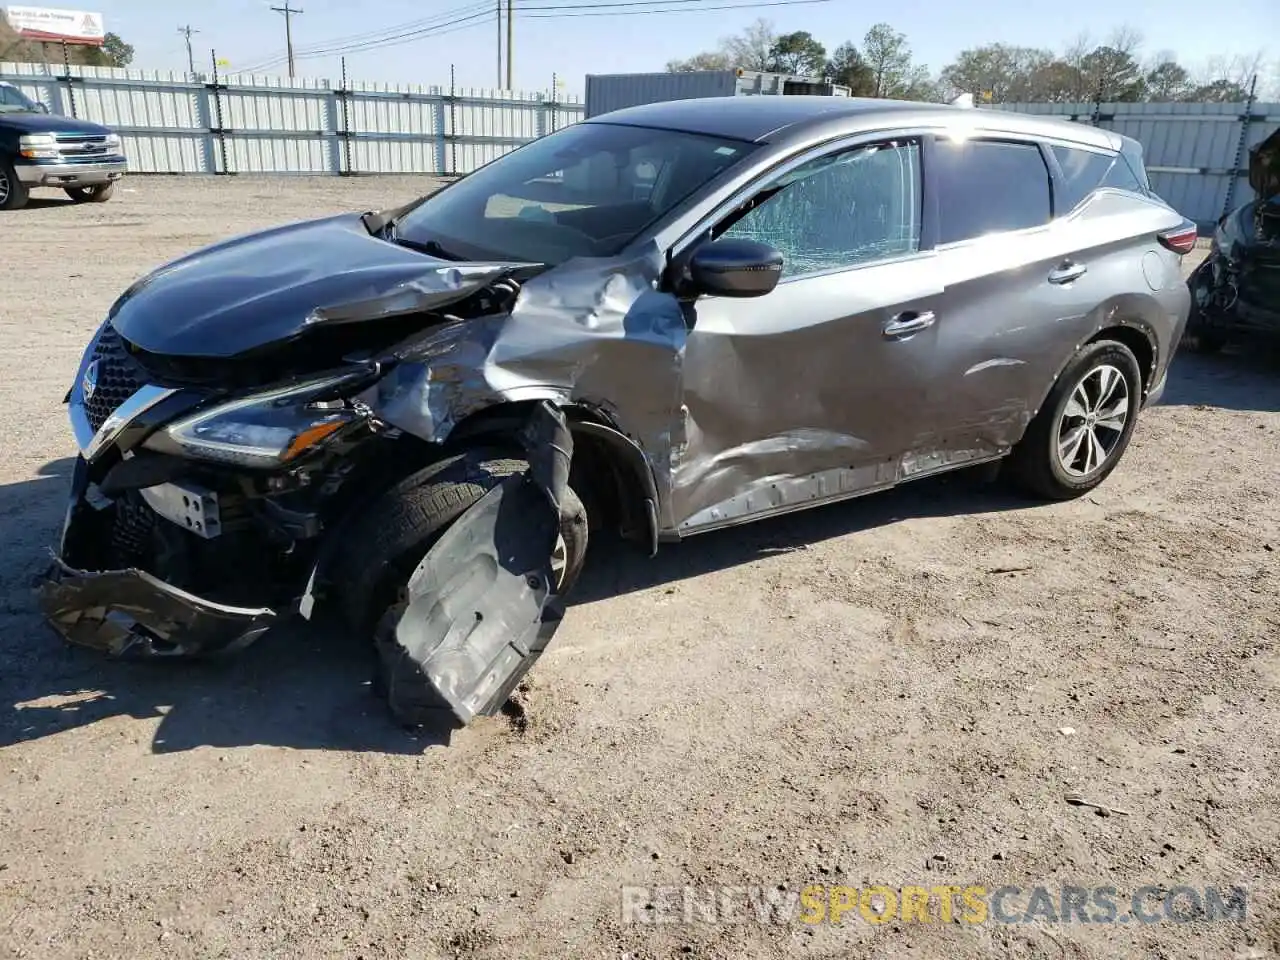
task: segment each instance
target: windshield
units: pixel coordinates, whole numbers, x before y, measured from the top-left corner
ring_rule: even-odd
[[[646,227],[754,149],[751,143],[682,132],[600,123],[578,123],[533,142],[485,166],[412,209],[397,226],[397,236],[410,244],[429,245],[434,252],[463,258],[518,260],[555,265],[576,256],[611,256],[617,254]]]
[[[38,106],[15,87],[5,84],[0,84],[0,113],[28,112],[33,113],[41,111]]]

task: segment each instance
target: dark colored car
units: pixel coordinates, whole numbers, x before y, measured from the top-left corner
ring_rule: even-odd
[[[497,710],[551,638],[584,560],[590,529],[614,528],[652,554],[663,542],[888,488],[907,480],[1005,458],[1013,478],[1038,497],[1069,498],[1096,487],[1120,461],[1142,408],[1159,396],[1190,305],[1179,261],[1195,242],[1196,228],[1150,192],[1137,143],[1101,129],[1024,115],[878,100],[762,96],[659,103],[604,115],[532,142],[432,195],[387,212],[325,217],[227,241],[179,259],[137,282],[116,301],[89,344],[67,398],[79,453],[57,562],[41,592],[46,615],[69,640],[125,656],[188,656],[242,647],[282,616],[327,604],[377,643],[380,682],[398,718],[413,724],[442,713],[462,721]]]
[[[1280,131],[1276,131],[1249,152],[1249,181],[1256,198],[1221,218],[1214,233],[1210,253],[1189,279],[1194,305],[1188,325],[1188,344],[1193,349],[1207,353],[1219,351],[1231,338],[1258,335],[1280,337]]]
[[[27,97],[15,86],[0,81],[0,211],[18,209],[26,205],[31,189],[43,187],[59,188],[76,202],[104,202],[111,197],[115,184],[128,170],[119,135],[100,125],[66,117],[51,115],[45,107]]]

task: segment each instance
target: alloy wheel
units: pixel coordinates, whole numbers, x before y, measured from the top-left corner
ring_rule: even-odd
[[[0,207],[8,201],[11,188],[8,175],[0,165]]]
[[[1129,384],[1121,370],[1111,364],[1102,364],[1087,371],[1071,393],[1061,415],[1056,436],[1056,454],[1063,470],[1071,476],[1080,478],[1092,475],[1108,463],[1119,444],[1129,417]]]
[[[551,566],[553,583],[557,591],[562,584],[568,565],[568,549],[566,541],[562,533],[558,533],[551,557]]]

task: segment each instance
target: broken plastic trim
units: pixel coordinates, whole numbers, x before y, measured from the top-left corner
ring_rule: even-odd
[[[551,564],[572,450],[572,438],[562,413],[546,401],[536,408],[522,434],[531,467],[524,474],[513,475],[492,489],[447,529],[412,574],[407,588],[408,600],[393,630],[379,635],[379,652],[388,682],[387,697],[393,713],[403,722],[416,726],[439,718],[446,709],[465,726],[477,715],[494,715],[549,644],[563,617],[563,601],[551,588],[554,582]]]
[[[237,650],[247,646],[268,630],[276,620],[276,612],[266,608],[241,608],[209,601],[172,586],[143,571],[131,569],[97,572],[77,570],[58,558],[39,591],[40,606],[51,624],[67,641],[121,658],[138,659],[193,657]]]

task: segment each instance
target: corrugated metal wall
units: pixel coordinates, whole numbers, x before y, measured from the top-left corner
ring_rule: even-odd
[[[1206,228],[1225,213],[1254,198],[1247,180],[1248,150],[1280,127],[1280,103],[1015,103],[999,107],[1020,112],[1062,116],[1078,122],[1089,123],[1126,135],[1141,143],[1154,190],[1181,213]]]
[[[465,173],[534,138],[581,120],[584,107],[576,97],[555,101],[548,94],[434,86],[348,82],[346,89],[325,79],[289,79],[271,76],[228,75],[215,84],[182,73],[71,66],[68,80],[62,65],[0,63],[0,80],[11,82],[56,113],[107,125],[122,135],[132,171],[154,173]]]
[[[715,71],[597,75],[586,75],[586,117],[593,117],[619,109],[654,102],[734,95],[738,82],[737,74],[733,70]]]

